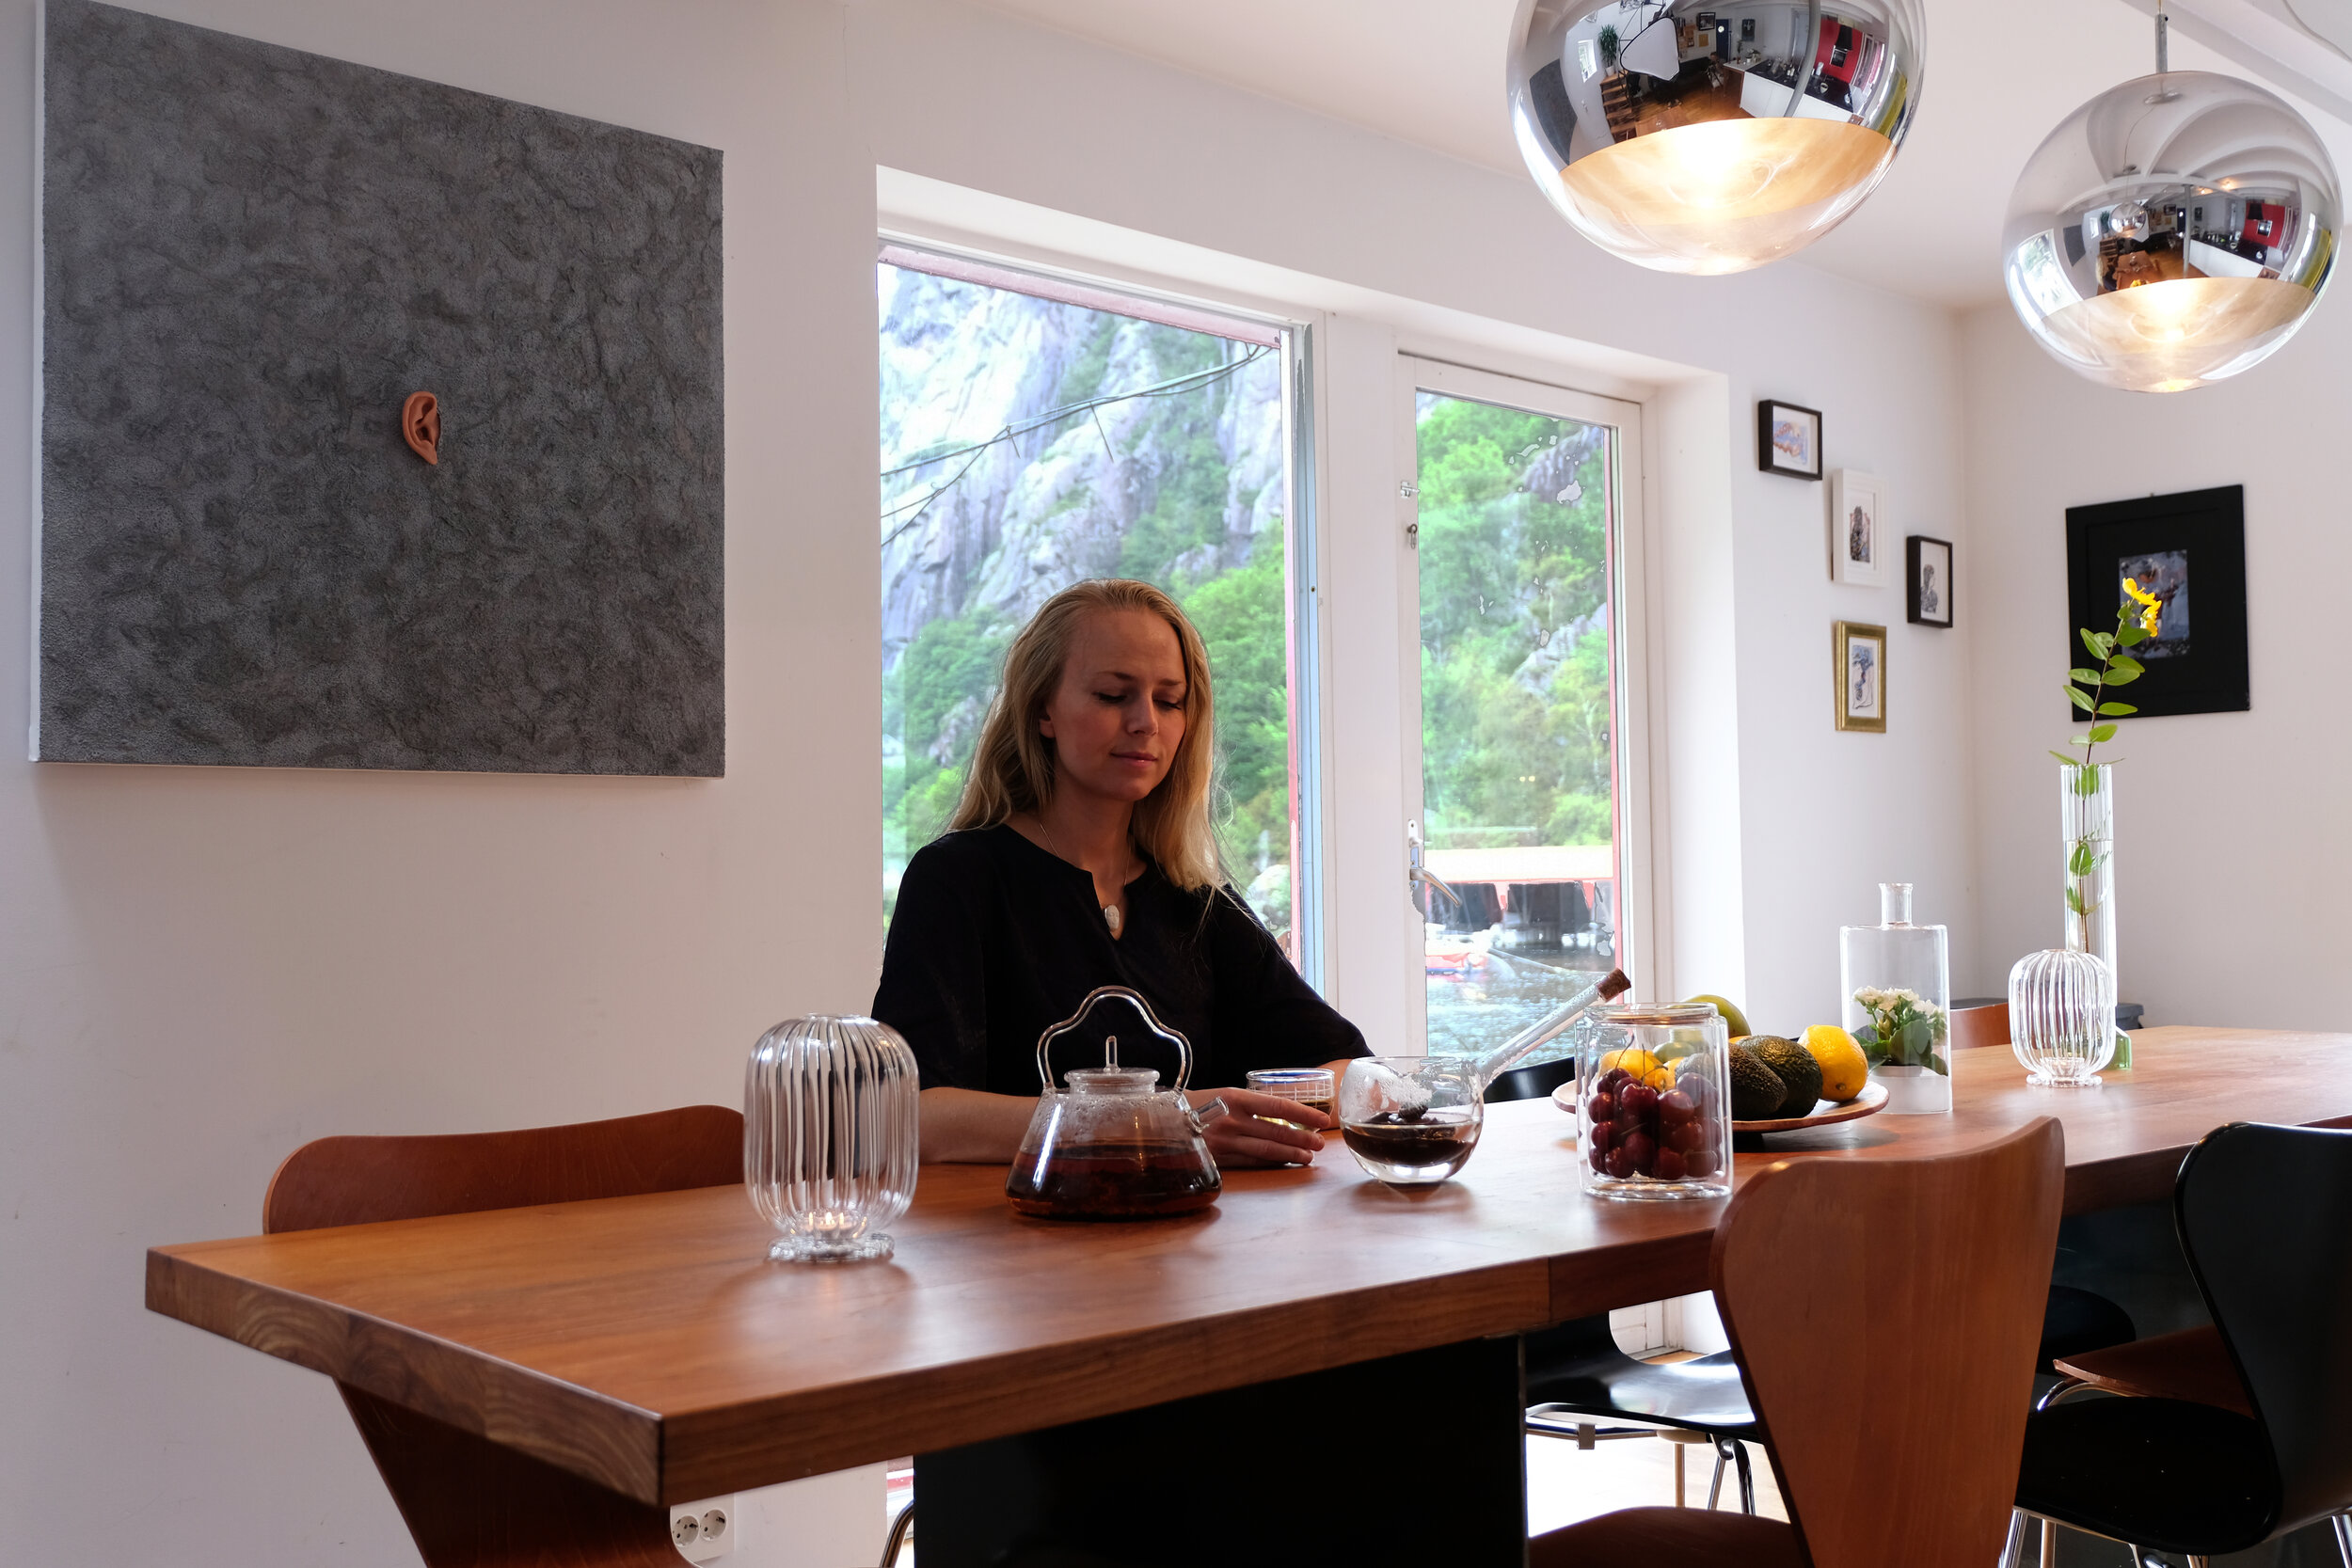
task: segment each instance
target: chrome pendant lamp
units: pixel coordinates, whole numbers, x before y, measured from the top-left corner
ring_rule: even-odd
[[[2342,217],[2341,187],[2326,149],[2308,123],[2274,93],[2231,76],[2169,70],[2169,22],[2158,4],[2155,74],[2122,84],[2083,105],[2057,128],[2029,160],[2014,190],[2003,236],[2007,290],[2020,319],[2046,351],[2074,371],[2103,385],[2151,393],[2185,390],[2248,371],[2282,346],[2311,315],[2330,277]]]
[[[1574,228],[1611,253],[1658,271],[1721,275],[1751,269],[1800,250],[1851,214],[1887,172],[1917,109],[1922,83],[1922,19],[1915,0],[1520,0],[1506,69],[1516,139],[1536,184]]]

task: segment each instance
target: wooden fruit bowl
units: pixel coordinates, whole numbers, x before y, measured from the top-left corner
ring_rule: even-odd
[[[1748,1120],[1734,1119],[1730,1125],[1735,1133],[1763,1133],[1788,1131],[1846,1121],[1875,1114],[1885,1105],[1889,1093],[1882,1083],[1868,1082],[1856,1099],[1845,1102],[1817,1101],[1813,1112],[1805,1116]]]

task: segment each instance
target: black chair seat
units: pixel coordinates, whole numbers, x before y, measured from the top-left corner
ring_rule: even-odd
[[[2055,1406],[2030,1417],[2025,1439],[2017,1504],[2028,1512],[2146,1548],[2207,1558],[2249,1548],[2267,1539],[2279,1522],[2282,1502],[2280,1480],[2261,1424],[2232,1411],[2173,1400],[2091,1398]]]
[[[1749,1438],[1755,1437],[1756,1419],[1747,1401],[1737,1365],[1728,1352],[1677,1363],[1649,1365],[1615,1353],[1544,1367],[1530,1354],[1525,1392],[1531,1404],[1556,1404],[1598,1418],[1620,1418]]]
[[[2053,1285],[2049,1291],[2038,1355],[2040,1371],[2051,1375],[2054,1361],[2133,1341],[2137,1337],[2136,1326],[2124,1309],[2107,1298],[2078,1288]]]
[[[1597,1568],[1600,1565],[1634,1564],[1651,1568],[1806,1568],[1806,1557],[1790,1525],[1752,1515],[1691,1509],[1636,1508],[1607,1513],[1530,1540],[1528,1553],[1529,1568]]]

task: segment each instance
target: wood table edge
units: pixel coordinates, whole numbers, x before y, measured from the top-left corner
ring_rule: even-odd
[[[1373,1287],[993,1355],[673,1416],[665,1423],[664,1492],[686,1500],[903,1455],[911,1408],[921,1408],[930,1449],[950,1448],[1444,1344],[1521,1333],[1549,1323],[1549,1259],[1531,1258],[1390,1286]],[[787,1414],[792,1431],[785,1441],[757,1438]],[[1008,1382],[1021,1386],[1018,1400],[1002,1396]],[[1328,1416],[1310,1409],[1302,1421]]]
[[[149,1310],[319,1372],[411,1410],[538,1458],[638,1502],[660,1506],[661,1497],[662,1422],[651,1412],[481,1352],[307,1295],[228,1275],[183,1256],[184,1247],[154,1247],[147,1252],[145,1303]]]

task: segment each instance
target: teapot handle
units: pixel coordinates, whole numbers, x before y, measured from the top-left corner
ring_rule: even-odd
[[[1054,1093],[1055,1084],[1049,1059],[1050,1046],[1056,1038],[1078,1026],[1100,1002],[1106,999],[1125,1000],[1140,1013],[1152,1034],[1176,1047],[1180,1066],[1172,1087],[1179,1092],[1186,1088],[1193,1061],[1188,1040],[1184,1035],[1162,1024],[1145,996],[1127,987],[1107,985],[1090,991],[1073,1015],[1044,1032],[1038,1042],[1038,1063],[1043,1092]]]

